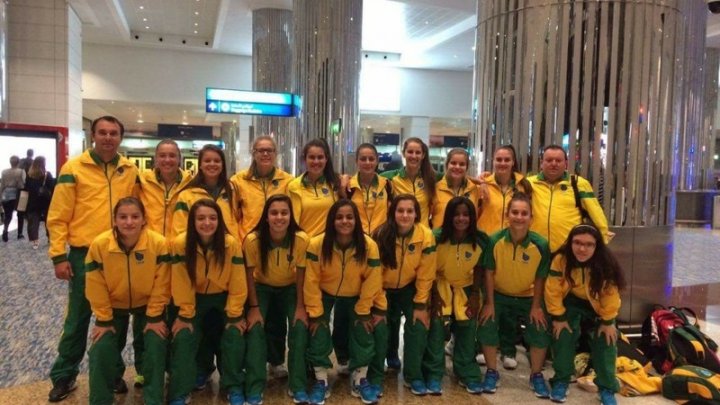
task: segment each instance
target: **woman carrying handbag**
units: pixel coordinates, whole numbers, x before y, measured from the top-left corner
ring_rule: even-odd
[[[55,183],[55,179],[45,168],[45,157],[39,156],[32,161],[25,184],[25,189],[28,193],[28,201],[25,213],[28,223],[28,236],[34,250],[39,248],[39,225],[41,221],[45,221]]]

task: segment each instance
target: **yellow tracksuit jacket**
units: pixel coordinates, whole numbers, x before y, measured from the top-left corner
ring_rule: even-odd
[[[53,195],[48,214],[47,225],[50,236],[49,256],[55,264],[66,261],[66,245],[77,247],[89,247],[95,237],[113,227],[113,216],[112,211],[116,203],[122,198],[132,196],[138,176],[137,167],[127,159],[118,154],[110,163],[104,163],[97,154],[88,149],[80,155],[71,159],[62,166]]]
[[[494,290],[504,295],[516,297],[532,297],[534,293],[534,283],[536,278],[546,278],[549,270],[550,256],[547,241],[537,233],[530,231],[524,240],[517,245],[512,242],[509,227],[489,237],[490,241],[482,259],[485,270],[494,272]]]
[[[382,291],[382,278],[377,244],[368,235],[364,236],[367,248],[366,260],[359,264],[354,258],[355,250],[354,245],[343,251],[334,245],[330,264],[325,264],[321,253],[323,239],[326,234],[323,233],[311,239],[307,249],[307,265],[304,284],[304,301],[309,317],[314,318],[322,317],[324,311],[322,301],[322,293],[339,297],[359,297],[354,309],[356,314],[362,316],[369,316],[374,297]]]
[[[185,255],[186,234],[182,233],[172,240],[172,252],[173,256],[172,273],[172,297],[175,305],[179,306],[179,317],[185,321],[191,321],[195,315],[196,294],[214,294],[227,292],[228,296],[225,310],[229,322],[236,322],[243,314],[243,309],[247,296],[247,283],[241,247],[233,236],[225,234],[225,258],[223,263],[217,263],[214,252],[210,249],[205,253],[201,247],[197,245],[197,254],[195,280],[194,286],[187,271]]]
[[[391,180],[393,197],[402,194],[410,194],[415,196],[420,206],[420,223],[429,227],[429,218],[431,210],[431,202],[425,188],[424,181],[420,172],[413,182],[407,175],[404,167],[396,170],[392,170],[381,173],[382,176]]]
[[[180,191],[188,184],[192,177],[189,172],[178,170],[177,181],[169,189],[165,186],[156,170],[147,170],[140,173],[140,185],[137,196],[143,203],[146,212],[145,216],[148,228],[165,236],[169,236],[172,231],[172,221],[175,207]]]
[[[443,175],[443,178],[436,183],[436,192],[432,204],[432,228],[438,228],[442,226],[445,213],[445,209],[449,201],[456,196],[463,196],[469,199],[475,208],[477,214],[477,209],[480,198],[479,190],[475,184],[467,179],[463,179],[463,183],[457,192],[450,187],[447,181],[447,177]]]
[[[459,243],[454,242],[449,239],[442,243],[437,243],[437,269],[436,282],[439,293],[445,304],[443,308],[443,315],[448,315],[454,314],[456,320],[461,321],[469,320],[466,314],[468,299],[465,288],[473,285],[474,270],[482,267],[482,254],[484,247],[480,241],[475,241],[475,248],[471,238],[467,238]],[[437,229],[433,231],[436,239],[440,236],[441,230]]]
[[[415,281],[416,292],[413,302],[417,308],[425,308],[429,301],[432,284],[436,277],[436,250],[435,239],[431,230],[422,224],[415,224],[410,234],[396,239],[395,251],[398,268],[393,269],[383,266],[383,289],[397,289],[402,288]],[[376,297],[374,306],[381,311],[387,311],[387,301],[384,291]]]
[[[582,222],[580,211],[576,205],[574,192],[571,183],[570,175],[566,172],[558,182],[553,184],[546,182],[542,173],[528,178],[533,188],[532,197],[533,221],[530,229],[548,239],[551,251],[555,253],[565,241],[571,229]],[[608,224],[604,213],[598,201],[595,197],[590,183],[578,175],[577,184],[581,203],[607,242]]]
[[[571,275],[574,285],[571,285],[565,277],[566,257],[559,253],[552,261],[551,268],[545,286],[545,300],[547,311],[555,320],[564,320],[566,309],[562,301],[568,294],[572,294],[581,299],[588,300],[603,324],[612,324],[617,316],[621,305],[621,299],[617,286],[608,283],[604,286],[599,297],[591,296],[589,284],[590,278],[588,268],[571,268]]]
[[[357,174],[350,179],[348,190],[351,200],[355,203],[359,210],[364,232],[370,235],[381,225],[387,221],[387,215],[388,209],[391,199],[391,192],[392,188],[387,178],[376,175],[371,184],[370,188],[366,188],[362,187]]]
[[[331,207],[338,198],[337,193],[333,186],[327,183],[324,176],[319,178],[314,184],[308,179],[306,173],[296,178],[289,182],[287,192],[291,199],[295,219],[302,229],[311,237],[313,237],[324,232],[328,213]]]
[[[133,309],[147,306],[146,313],[149,322],[161,321],[163,312],[170,299],[170,271],[171,259],[165,239],[159,234],[146,228],[141,233],[137,244],[127,253],[119,246],[113,230],[104,231],[91,243],[86,259],[86,280],[85,293],[93,313],[96,317],[96,325],[112,326],[113,309]]]
[[[279,169],[275,168],[267,178],[259,177],[254,173],[250,173],[250,169],[246,169],[239,172],[232,176],[230,180],[235,186],[238,192],[239,198],[239,240],[242,242],[259,221],[263,211],[264,205],[268,198],[276,194],[285,194],[287,191],[287,185],[293,178],[291,175]]]
[[[516,172],[511,180],[510,186],[504,193],[496,180],[494,175],[488,176],[485,180],[485,185],[487,192],[487,196],[481,202],[481,208],[477,224],[478,228],[490,236],[508,226],[506,212],[509,202],[516,191],[527,193],[527,191],[518,183],[525,177],[521,174]]]
[[[261,268],[262,264],[260,240],[257,233],[251,232],[245,239],[243,246],[246,269],[253,269],[253,278],[258,283],[275,287],[285,287],[296,283],[296,270],[305,270],[306,264],[306,252],[310,239],[304,232],[298,232],[294,235],[288,235],[281,245],[277,245],[271,244],[268,254],[267,266],[264,273]],[[290,251],[290,237],[294,238],[294,242],[292,251]]]
[[[222,213],[224,222],[228,232],[237,239],[239,238],[239,228],[236,215],[237,213],[237,193],[235,187],[231,191],[233,193],[233,204],[235,207],[230,206],[227,190],[223,189],[216,200],[204,188],[194,187],[181,191],[176,201],[172,222],[172,231],[171,236],[173,238],[181,233],[186,231],[188,218],[190,209],[195,202],[201,199],[210,199],[215,201],[220,208]]]

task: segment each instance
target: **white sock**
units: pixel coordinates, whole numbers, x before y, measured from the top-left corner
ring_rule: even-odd
[[[353,385],[358,386],[360,385],[362,379],[366,378],[367,374],[368,368],[367,366],[363,367],[360,367],[354,370],[352,374],[352,377]]]
[[[327,384],[328,378],[327,373],[327,369],[323,367],[314,367],[314,371],[316,380],[323,381]]]

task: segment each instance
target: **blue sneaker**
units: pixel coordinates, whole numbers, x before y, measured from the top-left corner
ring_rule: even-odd
[[[550,393],[547,385],[545,381],[542,373],[535,373],[530,376],[530,384],[535,394],[538,398],[546,399],[550,397]]]
[[[167,405],[185,405],[190,403],[190,395],[186,395],[169,401]]]
[[[306,391],[302,390],[302,391],[293,392],[289,390],[288,394],[292,399],[295,404],[302,404],[309,403],[309,397]]]
[[[372,387],[370,383],[364,378],[362,378],[359,385],[352,384],[351,394],[355,397],[360,398],[364,404],[374,404],[378,402],[378,398],[376,392]]]
[[[436,396],[442,395],[443,391],[442,388],[441,381],[437,380],[429,380],[426,384],[426,389],[428,394]]]
[[[309,403],[315,405],[325,405],[325,399],[329,397],[330,393],[328,389],[328,385],[327,381],[322,380],[318,380],[313,386],[311,391],[309,395]]]
[[[375,392],[375,395],[379,398],[383,397],[383,386],[378,384],[370,384],[372,388]]]
[[[478,382],[475,381],[466,383],[460,380],[459,384],[460,386],[465,388],[468,393],[476,395],[482,394],[483,390],[483,386],[482,383]]]
[[[409,384],[405,383],[405,385],[409,387],[412,394],[419,396],[423,396],[427,394],[427,388],[423,380],[414,380]]]
[[[551,401],[558,403],[563,403],[567,400],[568,383],[561,382],[557,382],[553,384],[550,394]]]
[[[488,393],[495,393],[497,390],[498,383],[500,376],[497,370],[491,369],[487,369],[485,377],[482,384],[483,388],[483,392]]]
[[[231,405],[244,405],[245,401],[245,397],[241,391],[233,391],[228,394],[228,400],[230,404]]]
[[[402,364],[399,358],[387,358],[386,361],[388,370],[389,369],[401,370]]]
[[[263,403],[263,399],[262,395],[258,394],[253,394],[255,395],[249,395],[245,400],[247,405],[262,405]]]
[[[617,402],[615,397],[614,392],[611,391],[606,389],[601,389],[599,393],[599,398],[602,405],[617,405]]]

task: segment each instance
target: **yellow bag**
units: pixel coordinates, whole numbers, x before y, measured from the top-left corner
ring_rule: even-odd
[[[662,382],[661,377],[652,376],[648,375],[646,370],[641,363],[636,360],[623,356],[619,356],[616,360],[616,377],[620,385],[620,389],[619,393],[624,396],[630,397],[653,394],[661,392]]]

